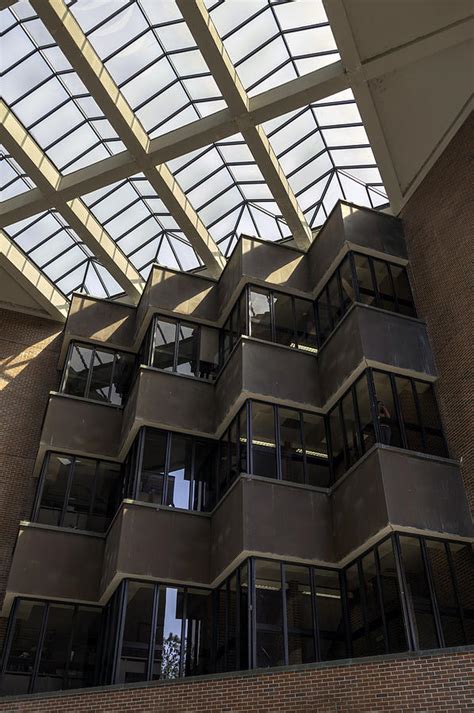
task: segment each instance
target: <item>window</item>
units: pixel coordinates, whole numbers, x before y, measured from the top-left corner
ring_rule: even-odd
[[[61,387],[62,392],[71,395],[119,405],[124,404],[129,391],[135,363],[135,356],[125,352],[119,352],[72,343],[70,347]]]
[[[285,664],[285,648],[283,620],[282,576],[280,563],[267,560],[255,560],[255,583],[256,590],[255,594],[256,610],[256,664],[257,668],[271,667]]]
[[[15,694],[50,691],[94,685],[96,681],[96,652],[98,647],[99,627],[101,610],[95,607],[22,599],[17,599],[13,606],[9,636],[5,643],[5,656],[3,666],[2,693]]]
[[[399,538],[401,547],[401,555],[413,628],[415,648],[420,649],[437,648],[441,643],[436,623],[433,598],[430,593],[430,585],[425,565],[425,559],[421,539],[403,536]]]
[[[253,474],[272,478],[277,478],[276,435],[275,410],[272,405],[254,401],[252,401],[251,406],[252,417],[251,422],[252,471]]]
[[[215,465],[217,442],[150,428],[145,428],[140,431],[130,451],[128,459],[128,489],[129,497],[146,502],[178,508],[205,511],[212,509],[215,495]]]
[[[150,328],[150,335],[145,338],[142,349],[144,361],[155,368],[196,377],[213,380],[217,374],[219,363],[219,330],[206,326],[169,318],[155,317]]]
[[[38,485],[36,500],[32,517],[33,521],[50,525],[103,532],[107,529],[118,506],[120,499],[122,476],[121,465],[116,463],[53,453],[49,453],[46,457]]]
[[[362,254],[349,252],[344,258],[318,296],[315,302],[321,346],[354,301],[409,316],[417,317],[407,274],[405,267]]]
[[[112,675],[112,682],[117,683],[164,679],[175,679],[182,676],[208,673],[210,669],[210,649],[212,638],[212,595],[210,591],[194,588],[168,586],[130,580],[125,580],[121,587],[126,600],[122,639],[117,642],[120,654],[116,673]],[[113,658],[114,652],[113,648],[107,655]],[[119,608],[115,616],[121,617]]]
[[[248,472],[247,459],[247,451],[248,447],[247,436],[247,408],[245,405],[233,420],[228,428],[220,439],[218,448],[219,452],[218,469],[218,497],[220,498],[228,488],[240,474]]]

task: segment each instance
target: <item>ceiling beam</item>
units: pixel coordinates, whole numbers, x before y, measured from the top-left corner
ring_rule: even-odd
[[[47,314],[52,319],[63,322],[67,319],[69,303],[64,295],[32,261],[13,241],[4,231],[0,229],[0,263],[15,279],[20,285]]]
[[[52,35],[87,88],[134,159],[136,165],[144,174],[173,217],[205,264],[210,274],[216,278],[220,275],[226,263],[224,256],[194,209],[176,180],[165,164],[155,165],[149,154],[150,142],[148,135],[87,38],[74,17],[62,0],[32,0],[32,5],[48,30]]]
[[[312,232],[298,203],[275,153],[261,125],[256,126],[251,119],[249,98],[206,7],[203,0],[177,0],[177,4],[227,104],[232,115],[236,118],[237,124],[292,234],[295,243],[302,249],[307,249],[312,241]]]
[[[9,108],[0,99],[0,139],[12,156],[35,183],[47,202],[49,208],[54,207],[60,212],[64,219],[84,243],[98,258],[135,304],[138,300],[144,288],[144,280],[116,243],[95,218],[79,197],[67,201],[56,191],[61,179],[61,175],[53,164]]]
[[[336,62],[249,98],[249,113],[252,124],[259,124],[332,95],[348,87],[348,77],[344,70],[341,62]],[[151,163],[155,165],[162,163],[207,146],[212,143],[231,136],[240,131],[236,118],[232,117],[228,109],[223,109],[208,116],[189,123],[150,140],[147,154]],[[63,198],[68,199],[81,196],[127,178],[139,172],[140,168],[130,151],[126,150],[61,177],[57,190]],[[37,190],[33,189],[24,193],[19,197],[8,199],[0,210],[0,225],[7,226],[14,222],[33,216],[42,209],[37,207]]]

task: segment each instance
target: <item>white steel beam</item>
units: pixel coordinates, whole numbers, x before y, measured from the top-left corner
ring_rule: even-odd
[[[249,116],[253,124],[259,124],[343,90],[348,87],[348,77],[339,61],[266,91],[249,99]],[[189,123],[150,140],[147,154],[150,162],[155,165],[168,161],[235,134],[240,130],[236,118],[232,117],[228,109],[224,109],[208,116]],[[124,151],[61,177],[57,191],[66,199],[72,199],[119,181],[138,173],[140,169],[131,151]],[[0,212],[0,225],[5,226],[33,215],[41,210],[37,205],[37,192],[33,189],[22,194],[20,199],[15,197],[5,201]]]
[[[254,158],[292,233],[295,242],[301,249],[307,249],[312,241],[312,232],[308,224],[262,126],[257,126],[253,123],[250,113],[250,100],[234,66],[207,10],[203,0],[177,0],[177,4],[222,94],[232,115],[236,118],[237,124]]]
[[[16,280],[42,309],[46,311],[47,315],[52,319],[63,322],[67,319],[69,302],[49,279],[19,248],[4,231],[0,229],[0,263]]]
[[[48,30],[53,36],[75,70],[133,157],[137,166],[144,174],[207,267],[210,274],[218,278],[224,267],[226,261],[219,248],[209,233],[179,185],[165,164],[155,165],[149,154],[150,140],[136,116],[72,14],[62,0],[32,0],[32,5]]]
[[[79,197],[68,201],[58,193],[57,188],[61,179],[61,175],[36,142],[2,100],[0,100],[0,139],[17,162],[35,183],[47,202],[48,208],[55,207],[80,238],[98,258],[133,301],[137,302],[144,288],[144,282],[138,272],[119,247],[94,217]]]

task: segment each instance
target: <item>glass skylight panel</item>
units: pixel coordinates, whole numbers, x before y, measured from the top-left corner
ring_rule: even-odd
[[[2,94],[17,117],[60,171],[67,173],[107,157],[125,148],[75,72],[41,21],[35,15],[28,3],[15,3],[1,14],[9,14],[13,21],[7,24],[2,39],[2,62],[5,72],[2,82]]]
[[[189,200],[210,233],[226,256],[230,255],[241,233],[270,240],[278,240],[289,235],[288,227],[284,221],[269,189],[242,136],[238,134],[170,162],[170,167]]]
[[[182,231],[150,184],[141,173],[131,178],[106,187],[83,197],[84,201],[99,222],[116,242],[146,280],[153,262],[179,270],[187,270],[200,267],[202,263]]]
[[[91,43],[144,127],[151,137],[164,133],[226,106],[220,92],[175,3],[168,0],[153,0],[122,3],[106,2],[101,4],[110,8],[108,13],[95,11],[96,22],[92,22],[88,10],[94,3],[82,0],[69,6]]]
[[[26,175],[4,147],[0,143],[0,200],[4,201],[29,190],[36,187],[33,181]]]
[[[339,198],[371,207],[378,207],[388,202],[369,142],[350,89],[324,100],[264,124],[268,137],[310,226],[314,228],[321,224]],[[364,174],[351,173],[371,170],[370,180],[364,181]]]
[[[321,0],[295,0],[291,2],[277,2],[273,0],[249,0],[245,2],[206,1],[207,5],[214,23],[244,86],[251,96],[336,61],[339,55]]]
[[[61,216],[55,211],[48,211],[6,227],[5,231],[29,257],[68,298],[75,291],[82,291],[98,297],[109,297],[119,295],[124,291],[110,274],[97,260],[72,229],[66,225]]]

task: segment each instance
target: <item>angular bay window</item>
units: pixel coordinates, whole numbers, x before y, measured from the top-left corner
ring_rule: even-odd
[[[317,338],[313,302],[284,293],[251,286],[248,290],[249,298],[249,335],[266,341],[270,341],[317,354]]]
[[[209,673],[211,661],[212,623],[212,591],[194,588],[169,586],[125,579],[116,596],[124,602],[124,606],[115,608],[113,615],[117,620],[116,626],[111,621],[110,626],[114,633],[114,642],[105,656],[113,661],[117,652],[115,668],[105,665],[104,670],[110,670],[110,683],[126,683],[153,680],[169,680],[185,676]]]
[[[204,511],[210,510],[214,506],[217,442],[151,428],[143,428],[138,434],[126,460],[126,477],[125,496],[140,501],[177,508]]]
[[[101,611],[98,607],[24,599],[15,599],[11,615],[5,645],[1,676],[1,688],[3,693],[14,694],[55,691],[93,685],[97,682],[96,659]]]
[[[47,453],[38,485],[32,520],[49,525],[104,532],[110,523],[121,499],[122,471],[121,464],[64,454]]]
[[[329,413],[328,422],[331,439],[331,464],[334,481],[339,478],[353,465],[376,443],[393,446],[444,457],[448,455],[439,417],[433,386],[431,383],[400,376],[377,370],[367,370],[349,389]]]
[[[109,350],[96,347],[71,343],[69,350],[61,386],[61,392],[71,395],[117,405],[121,405],[125,402],[130,388],[135,362],[135,355],[128,353]]]
[[[346,255],[316,299],[316,309],[321,346],[354,302],[358,302],[401,314],[416,317],[416,312],[410,287],[406,267],[363,254],[350,252]]]
[[[156,316],[153,320],[142,348],[142,358],[147,364],[156,368],[176,373],[184,374],[200,378],[214,380],[217,374],[219,365],[219,330],[207,326],[160,316]]]

